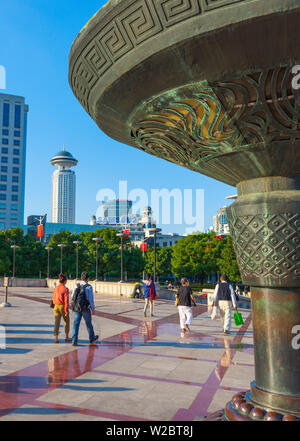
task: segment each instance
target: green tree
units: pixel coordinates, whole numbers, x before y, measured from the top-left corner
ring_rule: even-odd
[[[220,272],[227,275],[230,280],[233,281],[241,282],[241,277],[238,266],[231,236],[228,236],[225,240],[225,244],[221,252],[221,255],[217,262]]]
[[[171,262],[172,257],[173,253],[173,247],[163,247],[157,246],[156,251],[156,272],[158,277],[169,277],[173,274]],[[144,271],[147,273],[153,274],[154,264],[154,247],[149,247],[147,252],[145,254],[145,266]]]
[[[18,246],[15,253],[15,276],[33,276],[37,277],[45,272],[46,258],[46,253],[43,246],[40,243],[30,236],[24,236],[24,230],[17,228],[0,232],[0,273],[5,274],[8,276],[12,276],[13,268],[13,251],[11,247],[13,244]]]
[[[171,260],[173,272],[174,272],[177,278],[184,277],[192,278],[193,280],[203,282],[212,272],[216,272],[218,268],[217,261],[221,254],[221,251],[224,245],[222,241],[217,238],[214,232],[208,234],[204,233],[189,235],[185,238],[179,240],[173,247],[173,255]]]

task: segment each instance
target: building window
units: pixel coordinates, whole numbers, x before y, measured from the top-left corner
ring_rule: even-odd
[[[14,201],[18,201],[18,195],[12,195],[11,200]]]
[[[0,181],[7,181],[7,176],[5,175],[1,175],[0,177]]]
[[[2,140],[2,144],[4,145],[8,145],[9,141],[8,143],[8,139],[4,138]]]
[[[7,163],[8,161],[8,157],[1,157],[1,162],[3,163]]]
[[[13,158],[13,164],[19,164],[20,160],[19,162],[19,158]]]
[[[7,191],[7,185],[4,184],[0,184],[0,190],[3,191]]]
[[[12,176],[12,182],[17,183],[19,182],[19,177],[17,176]]]
[[[8,171],[8,167],[6,166],[1,166],[1,172],[7,172]]]
[[[1,152],[5,154],[8,154],[8,148],[2,148]]]
[[[5,223],[1,223],[0,221],[0,230],[3,230],[1,231],[5,230]]]
[[[14,185],[12,185],[12,191],[17,192],[18,192],[18,186]]]
[[[7,136],[9,136],[9,130],[7,129],[3,129],[2,131],[2,135]]]
[[[6,194],[0,194],[0,200],[6,200]]]
[[[18,210],[18,205],[16,204],[12,204],[11,207],[12,210]]]
[[[12,225],[11,223],[11,228],[17,228],[17,224],[13,223]]]
[[[0,209],[6,209],[6,204],[2,203],[0,203]]]
[[[11,220],[17,220],[17,214],[13,213],[11,215]]]
[[[14,140],[14,146],[20,146],[20,140]]]
[[[12,171],[13,173],[17,173],[18,175],[19,171],[19,168],[17,167],[13,167]]]
[[[20,150],[18,149],[13,149],[13,154],[16,155],[20,155]]]
[[[9,125],[9,111],[10,107],[9,103],[4,103],[3,108],[3,125],[4,127],[8,127]]]
[[[16,128],[20,128],[21,126],[21,105],[17,104],[15,106],[15,112],[14,127]]]
[[[14,136],[16,137],[20,137],[20,131],[14,131]]]

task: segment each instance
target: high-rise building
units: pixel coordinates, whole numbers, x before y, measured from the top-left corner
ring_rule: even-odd
[[[22,227],[24,222],[25,173],[26,153],[27,123],[27,114],[30,108],[25,103],[25,98],[23,97],[0,93],[0,131],[1,139],[0,174],[0,230],[3,230],[18,227]]]
[[[227,218],[226,211],[227,206],[223,206],[218,212],[217,215],[214,216],[214,231],[218,234],[227,234],[229,233],[228,222]]]
[[[111,200],[104,202],[102,206],[103,212],[103,218],[108,219],[108,223],[115,224],[113,223],[120,224],[118,223],[125,224],[130,223],[130,217],[132,213],[132,201],[126,200],[121,200]]]
[[[69,224],[75,224],[75,208],[76,186],[76,179],[75,172],[69,169],[75,165],[76,166],[78,162],[72,155],[64,149],[57,153],[50,161],[52,165],[57,166],[59,170],[55,170],[52,176],[52,223]]]

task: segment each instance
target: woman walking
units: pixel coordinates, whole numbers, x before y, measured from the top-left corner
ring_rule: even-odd
[[[189,326],[191,325],[193,317],[191,305],[192,300],[195,307],[196,303],[190,287],[189,282],[187,278],[181,278],[181,284],[176,295],[176,303],[178,307],[179,314],[180,320],[180,326],[183,333],[190,332]]]
[[[154,283],[151,279],[151,275],[148,273],[146,276],[146,280],[143,281],[143,289],[145,301],[144,313],[144,317],[146,317],[147,309],[150,302],[150,316],[153,317],[153,301],[155,300],[156,296],[155,284]]]
[[[61,273],[59,276],[59,283],[54,290],[52,298],[52,301],[54,305],[54,310],[55,322],[54,331],[55,343],[59,343],[58,337],[61,318],[63,318],[65,326],[65,341],[68,342],[72,340],[69,337],[70,322],[69,317],[69,289],[65,286],[67,282],[67,278]]]

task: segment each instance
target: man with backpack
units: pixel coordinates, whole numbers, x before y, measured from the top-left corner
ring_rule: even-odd
[[[88,284],[89,279],[89,275],[87,272],[83,272],[81,276],[81,281],[73,291],[72,298],[71,307],[74,312],[73,334],[72,341],[72,346],[77,346],[78,340],[78,336],[80,324],[82,317],[84,318],[89,335],[89,340],[91,344],[95,343],[98,339],[100,335],[95,335],[92,323],[92,315],[94,315],[95,309],[93,291],[92,285]]]

